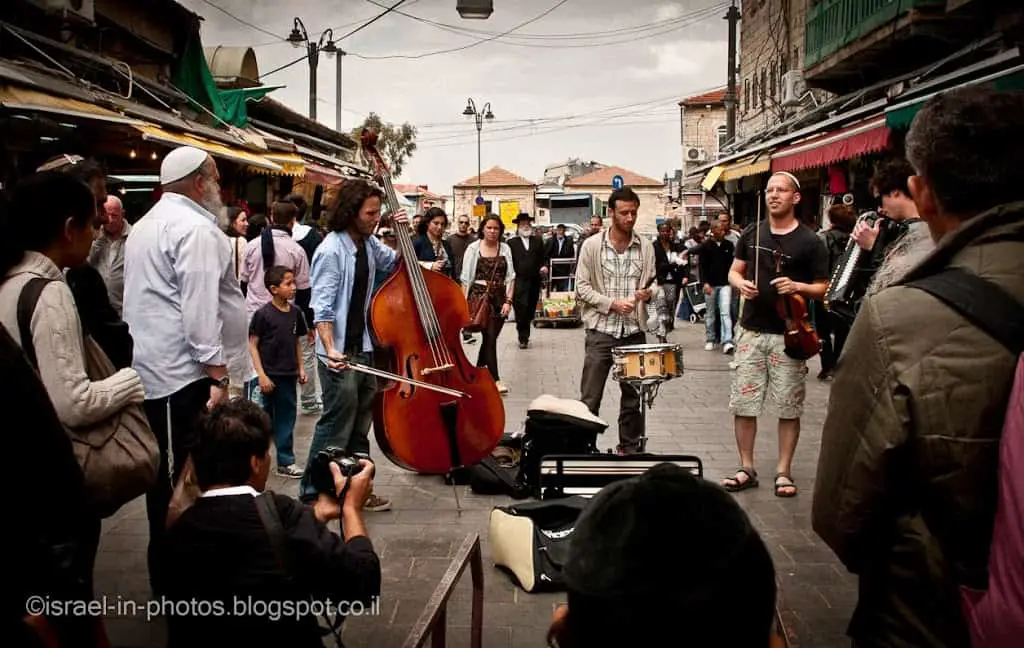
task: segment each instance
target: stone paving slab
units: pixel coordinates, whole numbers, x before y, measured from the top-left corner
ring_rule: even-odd
[[[380,456],[373,442],[379,468],[374,489],[394,501],[392,511],[367,514],[368,531],[383,561],[383,593],[379,616],[351,618],[345,624],[346,646],[400,647],[467,534],[481,535],[485,580],[484,647],[542,648],[553,608],[565,600],[562,593],[526,594],[491,563],[487,529],[490,509],[513,502],[510,498],[475,495],[465,486],[456,487],[462,511],[456,509],[455,490],[436,477],[406,473]],[[810,528],[811,495],[829,387],[815,380],[817,361],[812,359],[802,434],[793,471],[802,494],[794,499],[775,499],[771,486],[778,446],[772,414],[759,420],[756,463],[763,485],[736,495],[764,537],[775,563],[785,610],[783,616],[801,647],[825,648],[850,646],[844,631],[856,600],[856,583]],[[693,454],[702,458],[707,479],[717,480],[734,469],[737,462],[728,398],[731,375],[728,356],[703,350],[703,325],[682,324],[671,339],[684,347],[684,377],[665,383],[648,414],[649,452]],[[583,352],[583,329],[535,329],[530,349],[518,350],[514,328],[510,323],[498,343],[502,379],[511,387],[505,402],[508,431],[522,430],[528,404],[541,393],[577,399]],[[148,533],[143,499],[139,499],[105,522],[96,568],[96,595],[145,602],[149,597],[145,553]],[[136,617],[107,620],[113,646],[156,648],[165,645],[163,621]],[[470,587],[468,570],[452,596],[448,617],[448,646],[469,646]],[[619,386],[609,379],[600,415],[611,424],[600,443],[603,448],[616,444]],[[299,416],[296,432],[296,455],[306,457],[316,416]],[[294,496],[299,483],[272,475],[269,488]],[[475,361],[478,345],[468,345],[465,352]]]

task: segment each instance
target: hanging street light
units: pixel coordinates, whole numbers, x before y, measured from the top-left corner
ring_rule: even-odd
[[[484,121],[493,121],[494,118],[489,101],[484,107],[482,111],[477,110],[475,102],[470,98],[465,109],[462,113],[463,116],[474,119],[478,135],[478,169],[477,194],[478,198],[482,196],[481,175],[481,134]]]
[[[493,12],[493,0],[457,0],[457,10],[461,18],[468,19],[484,20],[488,19]]]

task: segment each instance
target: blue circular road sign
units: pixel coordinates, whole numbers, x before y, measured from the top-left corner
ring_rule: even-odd
[[[481,205],[485,204],[485,199],[481,196],[477,196],[475,199],[475,204],[477,205]]]
[[[624,185],[624,178],[620,175],[615,175],[612,180],[612,187],[616,190],[621,189]]]

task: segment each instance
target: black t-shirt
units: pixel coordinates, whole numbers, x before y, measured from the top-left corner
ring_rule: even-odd
[[[362,352],[363,339],[366,319],[365,304],[369,287],[369,266],[365,239],[356,243],[356,258],[354,282],[346,326],[345,347],[342,353],[349,354]]]
[[[760,252],[757,245],[758,228],[751,226],[744,231],[736,245],[735,259],[747,262],[746,279],[755,281],[755,258],[760,265],[757,277],[759,294],[757,298],[745,301],[741,322],[743,328],[756,332],[781,334],[785,332],[785,322],[777,313],[777,291],[769,282],[782,275],[800,283],[828,280],[828,252],[823,242],[810,228],[803,224],[787,234],[772,234],[767,217],[762,222],[760,229]],[[774,251],[782,251],[781,273],[777,273]]]
[[[297,376],[299,372],[296,345],[297,339],[306,334],[308,329],[300,310],[294,306],[290,306],[287,312],[280,311],[272,302],[255,311],[250,324],[249,333],[259,338],[257,347],[264,372],[268,375],[287,376]]]

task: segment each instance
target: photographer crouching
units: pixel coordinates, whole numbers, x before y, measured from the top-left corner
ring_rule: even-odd
[[[238,400],[219,405],[199,423],[197,446],[192,451],[196,481],[203,494],[170,526],[165,559],[168,577],[167,595],[160,614],[167,620],[170,647],[205,645],[220,636],[234,645],[275,647],[323,646],[323,638],[333,629],[340,643],[339,629],[320,626],[318,616],[360,609],[372,610],[379,601],[381,582],[380,562],[364,527],[362,506],[372,486],[374,467],[370,461],[341,457],[329,448],[316,458],[311,469],[317,472],[318,499],[309,507],[288,496],[264,491],[270,468],[271,424],[265,412],[252,402]],[[340,519],[341,537],[327,528],[328,521]]]

